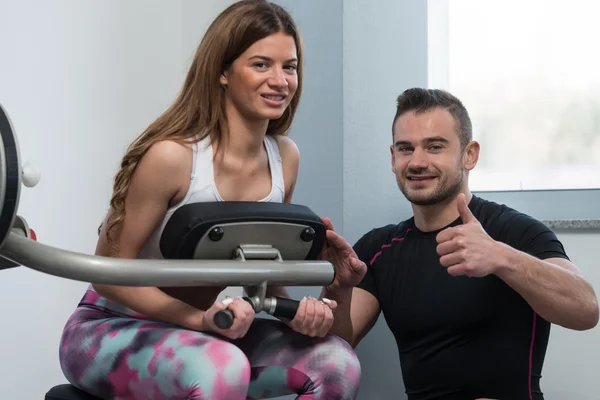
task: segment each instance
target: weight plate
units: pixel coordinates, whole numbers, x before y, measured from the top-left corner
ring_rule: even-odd
[[[19,201],[21,185],[21,166],[19,156],[18,142],[14,134],[10,120],[4,108],[0,104],[0,247],[3,245],[6,238],[10,232],[16,215]]]

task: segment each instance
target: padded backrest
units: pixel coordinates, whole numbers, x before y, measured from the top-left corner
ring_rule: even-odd
[[[164,228],[160,241],[160,249],[165,259],[231,259],[233,251],[238,245],[270,245],[278,249],[284,260],[314,260],[319,255],[325,240],[325,227],[320,217],[311,211],[308,207],[294,204],[263,202],[204,202],[187,204],[175,211]]]

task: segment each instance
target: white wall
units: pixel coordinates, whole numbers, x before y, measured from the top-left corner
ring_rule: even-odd
[[[149,124],[174,98],[181,84],[187,64],[207,21],[225,6],[223,0],[202,1],[202,8],[191,1],[129,0],[107,0],[95,2],[82,2],[78,0],[19,0],[0,0],[0,101],[10,115],[18,136],[23,161],[35,161],[41,168],[42,178],[38,186],[32,189],[23,188],[19,213],[26,218],[42,242],[62,248],[92,254],[97,236],[96,229],[107,208],[113,176],[127,144]],[[63,325],[84,292],[86,284],[43,275],[25,268],[2,271],[0,277],[0,303],[2,307],[2,332],[0,336],[0,398],[40,399],[51,386],[65,381],[58,363],[58,342]]]

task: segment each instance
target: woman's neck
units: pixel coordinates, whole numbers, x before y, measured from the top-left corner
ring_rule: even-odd
[[[226,146],[225,153],[237,159],[256,159],[262,151],[264,138],[265,137],[269,121],[267,120],[250,120],[243,118],[240,114],[233,106],[228,106],[227,110],[228,132],[226,140],[225,138]]]

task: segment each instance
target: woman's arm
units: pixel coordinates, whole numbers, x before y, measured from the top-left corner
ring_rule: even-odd
[[[189,183],[192,162],[190,154],[191,150],[183,145],[168,141],[162,141],[153,145],[140,161],[131,179],[125,202],[125,215],[120,235],[118,239],[119,251],[116,257],[136,259],[145,242],[162,221],[170,204],[176,201],[187,189],[185,183]],[[204,312],[168,295],[156,287],[129,287],[98,284],[93,284],[94,289],[103,296],[151,318],[199,331],[206,329],[203,322]],[[106,237],[106,224],[102,225],[96,251],[96,255],[112,256]],[[180,160],[190,160],[189,164]]]

